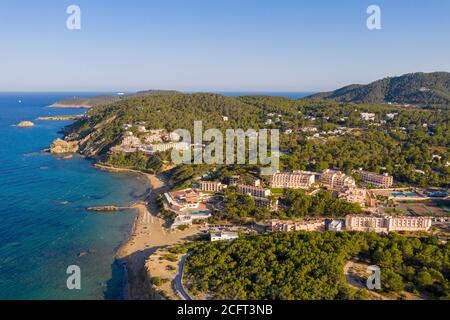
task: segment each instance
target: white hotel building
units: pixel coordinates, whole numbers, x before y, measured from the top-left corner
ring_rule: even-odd
[[[323,185],[332,189],[337,189],[339,190],[345,188],[353,188],[357,185],[353,177],[347,175],[340,171],[333,170],[327,169],[321,174],[321,182]]]
[[[273,188],[278,188],[301,189],[309,189],[315,182],[315,173],[306,171],[295,171],[291,173],[277,173],[271,176],[270,181],[270,186]]]
[[[393,182],[393,177],[386,173],[384,174],[379,174],[362,170],[361,168],[358,172],[359,172],[363,181],[368,184],[371,184],[377,187],[381,188],[385,188],[387,189],[392,187],[394,180]]]
[[[376,216],[362,216],[348,215],[345,224],[347,230],[364,231],[373,231],[379,233],[388,233],[394,231],[429,231],[432,224],[432,217],[417,217],[403,216],[399,217],[387,216],[382,217]]]
[[[221,183],[222,182],[212,181],[201,181],[200,184],[200,190],[204,192],[220,192],[224,190],[227,186]]]
[[[235,239],[239,238],[239,234],[236,232],[230,232],[225,231],[221,232],[215,232],[210,234],[210,240],[211,242],[218,241],[231,241]]]
[[[269,198],[272,194],[270,189],[266,189],[262,187],[258,187],[247,185],[238,185],[237,188],[239,193],[248,194],[249,194],[254,197],[265,198]]]

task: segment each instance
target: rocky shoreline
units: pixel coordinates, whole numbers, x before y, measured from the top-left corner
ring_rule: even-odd
[[[99,206],[95,207],[90,207],[86,209],[87,211],[100,212],[114,212],[118,211],[122,209],[121,207],[113,206]]]
[[[128,238],[119,248],[116,253],[116,260],[123,266],[125,273],[123,298],[132,300],[155,299],[164,299],[164,296],[159,293],[154,287],[145,268],[145,261],[156,247],[170,245],[181,240],[182,235],[175,234],[166,238],[167,231],[164,227],[165,221],[157,217],[158,210],[155,201],[156,197],[164,191],[168,186],[164,176],[159,177],[136,170],[124,168],[117,168],[98,162],[92,165],[98,169],[110,172],[124,172],[138,174],[144,176],[149,186],[149,191],[139,200],[135,203],[121,206],[109,205],[85,208],[86,210],[98,213],[110,214],[125,209],[135,209],[137,213],[132,229]],[[80,147],[84,140],[69,140],[67,137],[55,139],[46,151],[56,155],[60,154],[65,155],[82,154]],[[40,117],[39,120],[77,120],[70,116],[57,116],[55,117]],[[81,257],[92,253],[88,251],[79,253],[80,258]],[[195,230],[191,230],[183,233],[187,234],[191,234]],[[65,105],[60,108],[69,106]]]
[[[144,176],[149,186],[149,191],[139,200],[133,204],[121,206],[111,205],[107,205],[87,208],[87,210],[92,212],[110,214],[123,209],[135,209],[137,213],[132,229],[128,238],[119,248],[116,253],[116,259],[123,267],[125,271],[124,288],[124,299],[134,300],[157,299],[164,299],[168,298],[157,289],[151,282],[151,275],[146,268],[146,261],[157,248],[163,248],[184,242],[188,238],[199,233],[199,229],[196,226],[184,231],[170,231],[165,227],[166,221],[158,217],[159,209],[156,203],[156,198],[165,192],[169,189],[169,184],[165,175],[163,174],[157,176],[133,169],[113,167],[97,161],[93,166],[98,169],[110,172],[124,172],[138,174]],[[53,154],[71,154],[80,153],[86,155],[86,152],[81,152],[80,147],[84,142],[84,140],[71,140],[58,138],[54,140],[50,147],[47,151]]]
[[[40,117],[36,118],[36,120],[45,121],[64,121],[77,120],[82,118],[84,116],[82,115],[69,115],[67,116],[56,116]]]
[[[88,109],[93,107],[89,105],[85,105],[81,104],[82,105],[76,104],[72,104],[74,105],[68,104],[64,104],[56,103],[49,106],[47,107],[52,108],[68,108],[73,109],[77,108],[82,109]]]
[[[54,140],[49,149],[48,149],[50,153],[54,154],[71,153],[76,153],[79,149],[79,145],[78,141],[67,141],[59,138],[55,140]]]

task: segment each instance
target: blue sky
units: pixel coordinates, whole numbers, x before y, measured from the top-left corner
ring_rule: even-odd
[[[450,1],[434,0],[382,0],[312,0],[308,1],[296,0],[141,0],[118,1],[114,0],[39,0],[0,0],[0,91],[132,91],[146,89],[161,89],[227,91],[315,91],[328,90],[352,83],[366,83],[384,77],[419,71],[450,71]],[[371,31],[366,28],[366,8],[372,4],[380,5],[382,15],[382,30]],[[71,3],[81,7],[81,30],[71,31],[66,28],[66,9]]]

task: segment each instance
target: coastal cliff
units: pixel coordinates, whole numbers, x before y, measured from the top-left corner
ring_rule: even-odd
[[[171,300],[167,298],[167,293],[158,287],[154,282],[155,281],[151,274],[149,269],[148,268],[146,264],[143,270],[144,275],[143,273],[144,280],[142,284],[143,288],[144,296],[145,294],[144,299],[153,300]]]

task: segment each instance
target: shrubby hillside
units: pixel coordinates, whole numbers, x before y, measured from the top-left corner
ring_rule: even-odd
[[[254,129],[263,128],[276,128],[281,130],[280,141],[282,154],[281,161],[281,170],[307,170],[320,171],[324,169],[336,167],[348,173],[361,167],[376,172],[387,172],[394,175],[396,182],[421,186],[435,186],[448,187],[450,180],[450,154],[447,150],[450,146],[450,113],[445,110],[427,110],[416,108],[375,104],[357,104],[327,100],[308,99],[294,100],[279,97],[259,96],[229,97],[217,94],[198,93],[194,94],[166,93],[128,98],[111,104],[101,105],[89,110],[86,116],[67,128],[68,139],[80,141],[80,150],[84,155],[104,157],[111,146],[119,143],[123,132],[123,125],[143,122],[148,129],[165,128],[168,132],[179,128],[192,130],[194,121],[201,120],[205,129],[216,128],[223,130],[230,128]],[[311,135],[301,131],[308,127],[315,127],[318,133],[335,130],[342,127],[350,129],[346,134],[318,139],[311,139]],[[364,121],[361,117],[361,112],[371,112],[375,114],[375,121]],[[273,120],[272,124],[265,124],[269,117]],[[394,118],[388,119],[387,114],[395,114]],[[228,121],[223,120],[224,116],[228,117]],[[289,134],[284,134],[286,130],[290,130]]]
[[[444,105],[448,106],[450,103],[450,73],[444,72],[437,72],[433,73],[412,73],[397,77],[385,78],[371,83],[367,85],[350,85],[334,91],[316,94],[310,98],[332,99],[337,101],[359,103],[382,103],[389,102],[403,104],[426,105]]]

